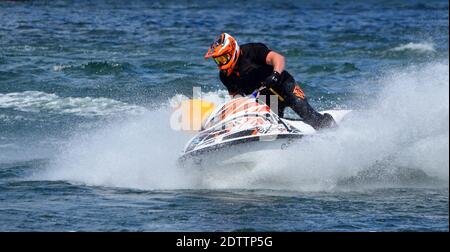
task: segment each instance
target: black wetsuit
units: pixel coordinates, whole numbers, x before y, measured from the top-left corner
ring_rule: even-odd
[[[249,95],[262,86],[262,82],[273,73],[273,66],[266,64],[266,57],[271,50],[261,43],[248,43],[240,46],[241,52],[233,72],[227,77],[225,72],[220,72],[220,78],[223,83],[231,94]],[[278,111],[279,116],[283,117],[285,108],[290,107],[307,123],[316,129],[329,126],[331,125],[330,118],[319,113],[312,108],[308,102],[302,90],[291,75],[286,71],[282,71],[279,82],[273,89],[277,94],[281,96],[278,101]],[[268,89],[261,90],[261,95],[265,95],[267,99],[265,102],[270,105],[272,101],[268,100],[270,96],[275,94]]]

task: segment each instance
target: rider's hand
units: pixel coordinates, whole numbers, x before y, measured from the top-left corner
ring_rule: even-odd
[[[271,75],[266,78],[263,84],[267,87],[269,88],[276,87],[278,84],[280,80],[281,74],[276,71],[274,71]]]

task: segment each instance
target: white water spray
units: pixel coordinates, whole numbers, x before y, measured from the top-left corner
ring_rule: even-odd
[[[65,180],[92,185],[148,189],[189,188],[189,180],[176,167],[175,162],[186,142],[191,136],[170,130],[168,118],[170,112],[166,108],[145,113],[141,117],[118,123],[96,131],[78,135],[68,143],[51,165],[48,170],[38,176],[38,179]]]
[[[169,189],[204,188],[266,188],[296,190],[325,190],[334,188],[339,180],[355,176],[360,172],[382,164],[385,168],[406,167],[423,170],[427,175],[448,181],[449,165],[449,81],[448,62],[411,67],[398,71],[393,71],[377,82],[384,87],[376,100],[367,106],[368,110],[355,113],[335,131],[325,132],[319,136],[307,138],[285,150],[274,155],[260,157],[261,161],[253,169],[219,176],[208,175],[202,178],[202,173],[191,173],[176,166],[176,160],[185,144],[191,135],[171,130],[169,126],[170,111],[165,109],[149,112],[139,119],[121,123],[87,134],[82,134],[70,142],[66,150],[62,152],[45,173],[39,175],[40,179],[65,180],[94,185],[148,189]]]
[[[423,174],[448,182],[449,164],[449,80],[448,63],[439,63],[418,67],[411,67],[399,72],[392,72],[380,80],[379,84],[384,86],[377,99],[368,105],[369,110],[356,112],[341,125],[337,131],[331,131],[305,139],[285,150],[269,156],[265,155],[260,157],[261,162],[253,170],[243,172],[238,179],[232,174],[228,180],[222,178],[209,178],[205,183],[209,185],[219,184],[223,187],[268,188],[275,188],[295,190],[325,190],[335,188],[338,182],[355,176],[365,171],[379,172],[374,169],[384,169],[383,176],[399,176],[396,172],[399,167],[420,170]]]

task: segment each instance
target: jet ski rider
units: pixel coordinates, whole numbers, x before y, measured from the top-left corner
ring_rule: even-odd
[[[263,86],[267,87],[262,89],[260,94],[269,97],[272,95],[277,95],[279,99],[278,106],[278,116],[283,117],[285,108],[289,106],[302,118],[304,122],[310,125],[317,130],[324,128],[337,126],[332,116],[326,113],[323,115],[319,113],[310,106],[303,91],[293,78],[285,69],[285,58],[280,54],[271,50],[265,45],[261,43],[250,43],[239,46],[236,40],[230,35],[224,32],[214,40],[214,41],[204,57],[208,58],[212,57],[220,70],[220,80],[227,88],[230,95],[249,95]]]

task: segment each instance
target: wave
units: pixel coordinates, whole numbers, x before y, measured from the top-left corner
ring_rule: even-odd
[[[415,43],[411,42],[409,43],[400,45],[394,48],[390,49],[390,51],[407,51],[426,52],[434,52],[436,51],[433,43],[429,42]]]
[[[359,71],[361,70],[357,68],[355,64],[346,62],[344,63],[331,63],[327,64],[313,65],[309,67],[306,71],[306,73],[310,74],[325,73],[338,73],[342,74],[355,71]]]
[[[120,114],[124,113],[129,114],[141,114],[147,110],[143,107],[129,104],[119,101],[107,98],[79,97],[61,97],[57,95],[38,91],[26,91],[24,92],[17,92],[4,94],[0,93],[0,108],[11,109],[24,112],[39,113],[62,114],[66,114],[80,116],[107,116]]]
[[[52,67],[52,70],[56,72],[66,71],[69,72],[81,72],[87,74],[105,75],[114,74],[118,74],[127,70],[131,68],[131,65],[128,63],[123,63],[103,61],[92,61],[87,63],[79,65],[56,65]]]
[[[0,114],[0,121],[4,123],[9,123],[19,121],[26,120],[28,119],[24,117],[19,115],[12,115]]]
[[[341,190],[343,185],[351,185],[359,190],[373,183],[383,187],[402,186],[406,180],[408,186],[416,187],[423,182],[433,186],[435,179],[448,181],[449,165],[449,77],[448,62],[439,62],[393,70],[378,80],[378,84],[384,87],[375,100],[366,105],[367,110],[353,113],[336,131],[326,131],[317,136],[306,138],[283,151],[258,157],[260,162],[250,169],[225,173],[204,172],[194,173],[188,170],[182,170],[176,164],[176,160],[179,156],[184,145],[192,135],[171,130],[169,126],[170,109],[166,107],[143,114],[140,118],[110,125],[98,131],[78,134],[63,149],[59,155],[45,171],[34,177],[36,179],[63,180],[92,185],[146,189],[182,189],[203,188],[212,189],[233,188],[256,189],[308,190]],[[221,92],[205,94],[211,101],[223,101]],[[184,97],[174,97],[175,103]]]

